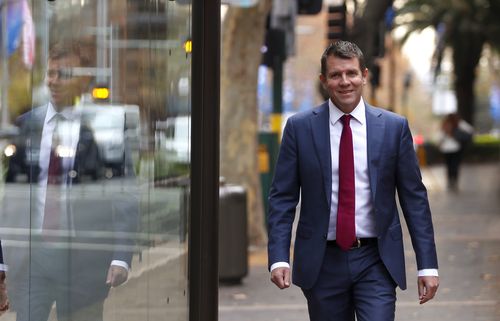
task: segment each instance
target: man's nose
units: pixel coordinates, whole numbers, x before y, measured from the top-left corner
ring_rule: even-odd
[[[348,83],[348,79],[346,73],[342,73],[341,76],[341,84],[346,84]]]

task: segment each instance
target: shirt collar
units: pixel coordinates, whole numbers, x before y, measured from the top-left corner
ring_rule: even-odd
[[[47,112],[45,120],[45,124],[52,121],[57,114],[61,115],[66,120],[73,120],[77,118],[77,116],[78,116],[73,107],[69,106],[70,107],[64,107],[61,112],[57,112],[51,102],[49,102],[48,105]]]
[[[351,116],[361,124],[365,124],[366,117],[365,112],[365,104],[363,99],[362,96],[358,104],[355,108],[350,114]],[[328,101],[329,107],[330,117],[330,121],[332,125],[336,123],[345,113],[343,112],[329,99]]]

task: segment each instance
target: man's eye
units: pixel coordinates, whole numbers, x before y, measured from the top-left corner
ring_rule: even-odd
[[[56,70],[48,70],[47,72],[47,76],[51,78],[53,78],[57,76],[58,75],[58,71]]]
[[[68,79],[72,78],[72,74],[71,69],[65,68],[60,70],[59,71],[59,77],[62,79]]]
[[[47,72],[47,76],[50,78],[55,78],[57,77],[59,79],[69,79],[73,77],[71,69],[67,68],[62,68],[64,69],[56,69],[48,70]]]

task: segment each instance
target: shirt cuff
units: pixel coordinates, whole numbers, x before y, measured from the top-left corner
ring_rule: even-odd
[[[114,260],[111,262],[111,266],[119,266],[125,268],[128,272],[129,270],[129,265],[124,261],[118,260]]]
[[[0,264],[0,271],[8,271],[8,266],[5,264]]]
[[[283,267],[290,268],[290,267],[289,263],[285,262],[277,262],[271,265],[270,269],[271,273],[274,269],[281,267]]]
[[[418,270],[418,275],[419,277],[424,276],[438,276],[438,270],[436,269],[421,269],[423,270]]]

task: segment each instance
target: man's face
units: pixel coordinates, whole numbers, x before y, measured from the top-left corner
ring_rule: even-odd
[[[49,59],[46,77],[46,83],[50,91],[51,97],[51,101],[55,109],[59,111],[64,107],[71,106],[75,103],[75,99],[81,95],[87,87],[89,80],[87,77],[77,76],[73,76],[72,73],[74,67],[80,67],[80,59],[75,55],[69,55],[56,59]]]
[[[357,105],[361,98],[363,87],[366,82],[368,71],[367,69],[362,71],[357,58],[346,59],[333,56],[328,56],[326,63],[326,75],[320,74],[320,80],[327,91],[333,103],[345,113],[350,113]]]

